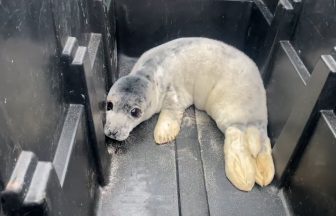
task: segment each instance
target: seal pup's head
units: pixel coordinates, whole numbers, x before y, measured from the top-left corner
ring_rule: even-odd
[[[134,75],[128,75],[117,80],[110,90],[107,97],[106,106],[106,123],[104,129],[105,135],[111,138],[119,141],[123,141],[128,137],[130,133],[136,126],[149,117],[150,108],[153,97],[153,90],[151,82],[147,79],[142,76]]]

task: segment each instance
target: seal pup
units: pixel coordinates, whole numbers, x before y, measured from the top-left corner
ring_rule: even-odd
[[[243,191],[250,191],[256,183],[262,186],[270,184],[274,175],[274,166],[271,151],[271,145],[267,133],[267,114],[265,89],[258,69],[254,62],[241,51],[225,43],[211,39],[194,37],[176,39],[151,49],[143,54],[138,60],[132,69],[130,74],[117,80],[110,90],[107,97],[105,133],[108,137],[121,141],[126,139],[134,127],[148,119],[156,113],[160,112],[159,118],[154,131],[154,136],[156,143],[161,144],[174,140],[179,132],[183,114],[186,108],[194,104],[197,109],[203,110],[214,119],[219,129],[225,134],[224,149],[225,169],[226,175],[233,185]]]

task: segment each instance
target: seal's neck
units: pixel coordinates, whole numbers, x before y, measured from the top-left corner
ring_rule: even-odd
[[[152,82],[150,86],[148,87],[150,88],[147,92],[147,98],[150,98],[148,106],[148,108],[145,113],[143,121],[148,119],[154,115],[155,114],[160,112],[162,107],[163,101],[165,96],[165,92],[161,83],[158,83]]]

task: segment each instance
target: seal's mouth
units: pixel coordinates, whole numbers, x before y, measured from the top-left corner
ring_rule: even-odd
[[[127,139],[129,135],[130,134],[122,134],[118,131],[113,131],[105,128],[104,133],[106,134],[104,135],[112,139],[119,141],[123,141]]]

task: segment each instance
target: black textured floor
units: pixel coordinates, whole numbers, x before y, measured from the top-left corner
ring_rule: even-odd
[[[256,187],[249,193],[242,192],[233,187],[226,177],[224,171],[223,148],[224,138],[222,133],[217,128],[213,120],[205,113],[191,107],[185,113],[181,130],[175,142],[164,145],[156,145],[153,138],[153,132],[157,119],[157,115],[137,127],[130,135],[129,139],[122,143],[113,143],[110,148],[113,158],[109,185],[101,189],[97,212],[97,216],[132,216],[163,215],[172,216],[176,215],[191,216],[216,215],[241,216],[277,216],[288,215],[280,192],[271,186],[264,188]],[[135,60],[124,56],[119,56],[120,76],[128,73]]]

